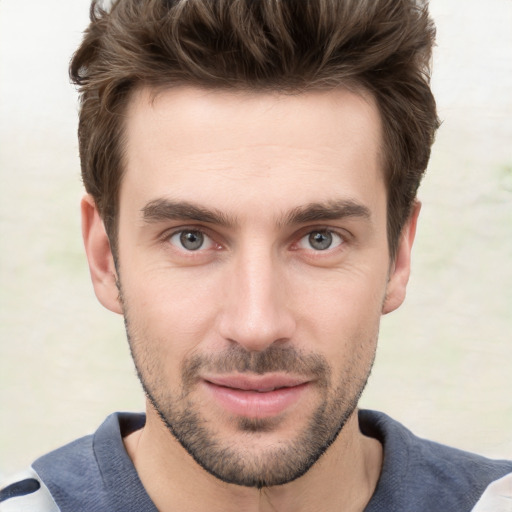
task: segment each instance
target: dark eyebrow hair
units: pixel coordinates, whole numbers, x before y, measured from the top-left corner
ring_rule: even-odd
[[[160,198],[151,201],[141,209],[143,220],[147,223],[154,223],[169,220],[181,220],[215,224],[233,228],[237,221],[218,210],[205,208],[185,201],[175,201],[165,198]],[[289,212],[279,221],[279,225],[286,225],[301,224],[318,221],[335,220],[348,217],[358,217],[366,219],[371,219],[371,212],[367,207],[352,200],[336,200],[324,203],[312,203],[295,208]]]
[[[217,210],[210,210],[188,202],[180,201],[175,201],[164,198],[160,198],[152,201],[145,205],[141,210],[144,221],[148,223],[158,222],[168,220],[185,220],[229,226],[235,225],[234,219],[229,218],[226,214]]]
[[[286,215],[283,224],[300,224],[317,221],[336,220],[348,217],[359,217],[367,220],[371,219],[371,213],[369,208],[352,200],[335,200],[324,203],[311,203],[307,205],[301,206],[294,209]]]

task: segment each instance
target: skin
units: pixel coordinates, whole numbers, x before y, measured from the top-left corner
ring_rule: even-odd
[[[343,90],[292,95],[202,90],[184,86],[157,93],[142,89],[133,96],[126,115],[126,166],[120,193],[118,259],[116,268],[102,221],[90,195],[82,201],[84,240],[96,295],[105,307],[125,316],[132,352],[140,375],[153,400],[147,400],[147,426],[125,438],[125,446],[150,497],[160,511],[248,511],[363,510],[375,489],[383,459],[380,443],[361,434],[350,402],[356,403],[373,363],[381,315],[396,309],[404,300],[419,204],[403,230],[395,260],[390,262],[386,232],[386,194],[380,151],[382,138],[379,113],[371,97]],[[225,482],[201,467],[169,430],[154,406],[171,418],[193,411],[211,440],[244,463],[239,473],[283,471],[279,464],[294,457],[311,422],[326,402],[330,413],[322,420],[336,435],[344,410],[349,416],[340,433],[307,472],[281,485],[266,485],[263,489]],[[218,399],[209,382],[223,373],[222,364],[234,353],[256,358],[288,352],[300,361],[323,361],[322,371],[313,375],[286,359],[262,375],[303,379],[301,390],[289,404],[269,414],[265,404],[232,412]],[[198,250],[186,250],[181,235],[188,231],[197,242],[197,232],[204,233],[204,243]],[[260,379],[254,367],[246,371],[229,362],[227,370],[230,377],[244,375]],[[183,373],[192,360],[204,363],[188,381]],[[320,251],[314,237],[332,237],[330,246]]]

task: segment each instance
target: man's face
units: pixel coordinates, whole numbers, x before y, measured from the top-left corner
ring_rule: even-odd
[[[201,466],[224,481],[250,486],[273,485],[288,482],[306,472],[335,438],[355,408],[370,371],[375,351],[380,317],[385,306],[390,267],[386,231],[386,193],[380,155],[381,133],[379,115],[372,99],[343,90],[292,95],[222,92],[179,87],[153,96],[146,91],[137,92],[130,104],[126,120],[126,170],[120,190],[118,280],[130,345],[139,374],[149,398],[148,422],[160,416],[174,435]]]

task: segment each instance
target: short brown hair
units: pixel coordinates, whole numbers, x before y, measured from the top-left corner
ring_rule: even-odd
[[[375,97],[382,118],[384,138],[384,169],[388,195],[387,229],[390,252],[394,256],[401,230],[409,215],[422,177],[427,165],[438,122],[435,102],[430,87],[430,63],[435,30],[427,11],[427,0],[116,0],[108,11],[95,0],[91,4],[91,22],[70,66],[71,79],[79,86],[81,101],[79,128],[79,144],[83,179],[86,189],[93,197],[102,216],[115,255],[117,238],[118,195],[123,172],[123,114],[132,92],[140,86],[165,87],[187,84],[210,88],[292,92],[343,87],[364,88]]]

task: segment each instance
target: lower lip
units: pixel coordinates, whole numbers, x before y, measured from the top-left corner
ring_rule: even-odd
[[[297,403],[308,386],[308,382],[297,386],[282,388],[266,392],[261,392],[241,390],[217,385],[204,381],[206,386],[217,402],[227,411],[235,415],[253,418],[267,418],[279,415]]]

